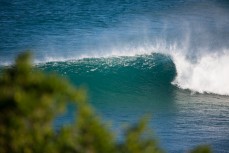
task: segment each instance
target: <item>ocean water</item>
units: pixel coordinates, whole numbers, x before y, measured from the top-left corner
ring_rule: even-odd
[[[229,151],[229,15],[229,0],[173,0],[137,0],[133,1],[127,0],[116,0],[112,1],[104,0],[91,1],[87,0],[42,0],[38,1],[30,0],[0,0],[0,63],[1,67],[12,64],[16,56],[26,50],[32,50],[34,57],[34,63],[38,68],[47,72],[55,72],[71,80],[73,84],[87,88],[90,102],[104,119],[112,122],[112,130],[120,136],[123,125],[136,122],[144,113],[152,116],[149,124],[158,138],[160,144],[169,152],[184,152],[199,144],[210,144],[215,152],[225,153]],[[59,127],[72,121],[74,117],[75,106],[69,105],[67,113],[56,120],[54,126]]]

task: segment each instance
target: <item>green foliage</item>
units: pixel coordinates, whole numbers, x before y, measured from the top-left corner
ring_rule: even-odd
[[[151,137],[144,137],[146,138],[142,137],[145,136],[144,133],[145,131],[146,133],[147,122],[146,118],[143,118],[141,121],[134,126],[133,126],[128,129],[127,130],[125,134],[125,140],[123,144],[121,145],[122,151],[124,153],[161,153],[162,151],[162,150],[158,148],[156,141],[151,139]]]
[[[20,55],[16,61],[15,66],[5,70],[0,79],[0,153],[9,152],[46,152],[53,148],[54,142],[56,136],[53,130],[52,125],[53,118],[59,113],[63,111],[67,101],[79,101],[83,102],[85,98],[80,90],[76,90],[65,81],[53,75],[46,75],[40,72],[32,70],[30,62],[30,56],[28,53]]]
[[[212,152],[209,146],[205,145],[201,145],[203,146],[198,146],[192,150],[191,151],[190,153],[212,153]]]
[[[15,65],[9,68],[5,69],[0,77],[0,153],[158,153],[163,152],[161,148],[159,148],[156,142],[152,137],[146,138],[144,134],[146,126],[146,121],[142,120],[137,124],[126,131],[124,142],[120,144],[115,141],[113,135],[95,114],[91,107],[87,103],[86,95],[83,89],[79,89],[72,86],[68,81],[51,74],[45,74],[36,70],[31,66],[29,53],[24,53],[17,58]],[[76,118],[75,123],[64,127],[57,131],[54,130],[52,124],[57,115],[65,111],[67,102],[75,103],[77,105]],[[198,148],[193,152],[211,152],[208,148]]]

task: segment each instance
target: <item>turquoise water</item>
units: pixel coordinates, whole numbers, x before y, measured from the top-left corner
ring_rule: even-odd
[[[120,130],[128,123],[135,123],[142,115],[151,115],[150,125],[155,131],[156,136],[160,138],[160,143],[170,152],[178,152],[187,150],[198,144],[210,144],[218,152],[227,152],[228,148],[229,120],[228,121],[229,109],[229,102],[227,96],[221,96],[214,94],[204,94],[192,93],[188,90],[182,90],[170,83],[176,78],[176,68],[170,56],[156,54],[127,57],[125,56],[105,58],[86,58],[81,60],[62,62],[50,62],[37,66],[41,69],[50,72],[55,72],[71,80],[76,85],[82,85],[87,88],[91,104],[95,107],[98,113],[108,121],[112,121],[113,130],[121,136]],[[72,121],[74,116],[74,107],[69,105],[69,110],[67,114],[57,119],[54,126],[59,127]]]
[[[38,68],[48,72],[55,72],[71,80],[72,83],[78,86],[83,86],[87,89],[90,102],[104,119],[112,122],[112,130],[119,134],[118,139],[121,139],[121,132],[122,126],[128,123],[133,123],[145,114],[151,114],[150,125],[154,130],[155,135],[159,137],[160,145],[165,147],[168,152],[184,152],[198,144],[210,144],[215,152],[228,152],[229,148],[229,68],[229,3],[225,0],[205,0],[201,1],[189,0],[164,1],[148,0],[138,0],[134,1],[118,0],[111,1],[101,0],[95,2],[88,0],[76,0],[63,1],[42,0],[38,2],[33,0],[13,1],[0,0],[0,62],[1,66],[13,64],[13,59],[21,52],[28,49],[34,53],[34,63]],[[54,126],[58,128],[73,121],[75,107],[69,104],[67,113],[56,120]]]

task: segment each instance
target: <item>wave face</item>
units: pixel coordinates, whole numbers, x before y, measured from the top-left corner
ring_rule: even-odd
[[[160,90],[160,88],[167,88],[170,86],[176,75],[176,69],[174,64],[170,56],[157,53],[147,55],[141,55],[129,57],[127,56],[114,57],[104,58],[85,58],[80,60],[63,62],[51,62],[44,64],[38,65],[38,67],[46,71],[54,71],[58,73],[66,76],[72,80],[74,84],[80,85],[84,84],[93,90],[92,91],[102,90],[107,92],[136,94],[148,91],[156,90]]]

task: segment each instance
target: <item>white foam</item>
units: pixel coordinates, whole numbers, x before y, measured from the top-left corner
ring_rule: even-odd
[[[195,92],[204,93],[213,93],[221,95],[229,95],[229,56],[228,51],[220,54],[215,53],[211,53],[203,55],[196,60],[198,61],[192,62],[185,57],[185,56],[178,52],[174,53],[173,54],[174,63],[175,63],[177,71],[177,76],[173,83],[174,84],[183,89],[189,89]]]
[[[13,64],[13,62],[0,62],[0,66],[9,66]]]

